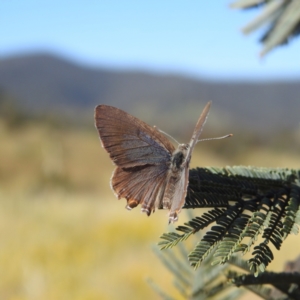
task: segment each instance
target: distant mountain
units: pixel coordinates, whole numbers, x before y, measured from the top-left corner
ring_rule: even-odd
[[[56,114],[80,120],[87,117],[92,121],[93,110],[96,105],[102,103],[116,106],[141,117],[152,124],[159,124],[166,123],[165,129],[175,127],[172,123],[177,122],[177,128],[188,127],[185,123],[194,124],[204,105],[209,100],[213,100],[212,124],[225,126],[242,128],[247,127],[262,132],[284,129],[294,129],[299,126],[300,116],[300,81],[288,82],[281,81],[273,82],[223,82],[192,78],[170,74],[156,74],[139,71],[119,71],[97,68],[89,68],[61,58],[47,54],[34,54],[8,58],[0,60],[0,90],[17,99],[17,104],[26,111],[33,114]]]

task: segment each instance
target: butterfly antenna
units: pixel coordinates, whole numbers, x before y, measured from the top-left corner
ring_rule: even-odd
[[[213,140],[217,140],[226,138],[234,136],[232,135],[234,134],[229,134],[221,137],[211,138],[201,139],[196,142],[198,143],[199,142]]]
[[[156,126],[153,126],[155,129],[169,137],[175,142],[179,145],[180,144],[177,140],[167,133],[161,130]]]

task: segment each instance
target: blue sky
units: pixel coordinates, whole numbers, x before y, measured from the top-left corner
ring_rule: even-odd
[[[246,37],[239,30],[261,11],[253,10],[245,12],[229,9],[230,1],[220,0],[117,0],[59,0],[0,0],[0,58],[16,54],[43,51],[48,51],[78,62],[95,67],[101,66],[117,68],[135,68],[153,71],[174,72],[197,76],[205,76],[211,78],[225,78],[229,79],[242,78],[264,79],[275,78],[300,78],[300,37],[286,47],[281,47],[272,52],[263,59],[258,58],[261,46],[258,42],[259,32]]]

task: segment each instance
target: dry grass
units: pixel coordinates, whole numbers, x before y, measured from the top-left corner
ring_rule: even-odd
[[[155,295],[145,282],[146,276],[153,276],[165,286],[165,279],[170,278],[165,270],[161,270],[159,263],[151,251],[151,247],[161,232],[162,219],[154,225],[147,222],[147,218],[138,217],[133,220],[130,215],[115,209],[112,198],[97,199],[82,195],[77,197],[56,193],[52,195],[48,194],[37,198],[11,198],[1,202],[1,219],[0,228],[2,244],[0,251],[1,272],[0,293],[0,299],[131,299],[133,294],[139,299],[152,299]]]
[[[106,153],[100,146],[96,131],[88,131],[65,129],[54,129],[45,124],[28,124],[22,128],[10,130],[0,121],[0,233],[1,237],[0,256],[0,299],[73,299],[156,299],[157,297],[144,280],[148,277],[153,278],[158,284],[166,289],[172,290],[171,276],[155,256],[151,249],[163,232],[171,230],[167,225],[166,212],[160,211],[148,218],[137,209],[127,212],[124,208],[125,200],[116,201],[109,187],[109,180],[113,167]],[[245,155],[245,164],[268,166],[282,166],[299,168],[298,158],[289,157],[285,159],[281,154],[271,153],[261,149],[257,149]],[[276,260],[271,269],[280,270],[284,261],[297,257],[299,246],[299,237],[290,237],[279,252],[275,253]],[[237,164],[199,147],[201,152],[194,153],[192,166],[220,166]],[[180,222],[185,221],[182,215]]]

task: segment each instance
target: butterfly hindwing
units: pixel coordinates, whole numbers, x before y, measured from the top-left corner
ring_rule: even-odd
[[[111,185],[118,198],[126,198],[127,202],[126,209],[131,209],[140,204],[142,205],[142,211],[146,212],[149,215],[157,208],[161,207],[161,203],[164,195],[168,168],[165,164],[159,165],[147,165],[130,168],[123,168],[117,167],[113,174],[111,181]]]

